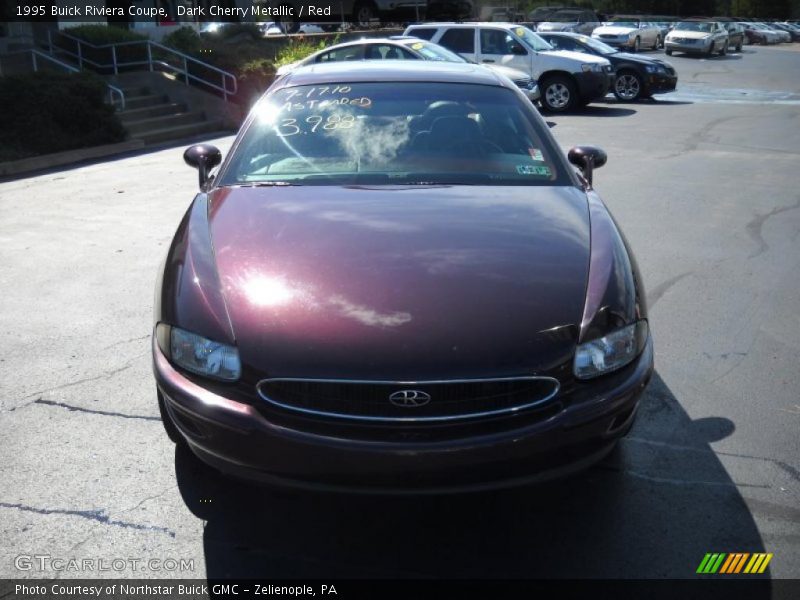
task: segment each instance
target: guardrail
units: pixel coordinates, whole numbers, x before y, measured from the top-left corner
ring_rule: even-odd
[[[57,51],[62,52],[77,60],[78,68],[82,69],[85,64],[99,71],[109,70],[116,75],[123,69],[146,66],[151,72],[158,70],[167,70],[183,79],[186,85],[195,82],[219,92],[225,101],[237,93],[238,83],[235,75],[165,45],[149,40],[141,40],[101,45],[95,45],[63,32],[55,32],[60,37],[69,40],[74,46],[74,50],[55,43],[53,39],[53,30],[48,30],[48,45],[51,56]],[[203,76],[202,71],[212,72],[219,79],[219,83]],[[137,52],[130,52],[128,48],[144,47],[144,53],[138,53],[141,58],[134,56]],[[100,62],[98,51],[110,57],[110,62]]]
[[[32,63],[33,71],[37,73],[40,69],[40,61],[46,61],[70,72],[80,72],[81,69],[60,60],[49,54],[37,49],[28,49],[9,53],[12,54],[21,54],[30,53]],[[109,96],[109,104],[116,107],[115,96],[119,101],[119,110],[125,110],[125,94],[121,89],[111,84],[105,83]]]

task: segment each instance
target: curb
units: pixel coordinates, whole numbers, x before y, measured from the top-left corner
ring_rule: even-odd
[[[90,159],[101,158],[144,148],[143,140],[130,140],[125,142],[77,149],[5,162],[0,162],[0,177],[22,174],[80,162]]]

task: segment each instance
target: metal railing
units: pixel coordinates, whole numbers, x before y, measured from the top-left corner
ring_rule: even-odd
[[[34,72],[39,72],[41,61],[48,62],[57,66],[69,72],[74,73],[80,72],[81,69],[62,61],[47,53],[37,49],[28,49],[14,52],[9,54],[23,54],[30,53],[32,67]],[[125,110],[126,101],[124,92],[120,88],[108,83],[105,83],[108,93],[109,104],[122,110]],[[114,101],[116,97],[118,104]]]
[[[85,64],[99,71],[111,71],[115,76],[122,70],[134,67],[147,67],[149,71],[168,70],[182,79],[187,86],[194,82],[219,92],[225,101],[237,93],[238,83],[235,75],[165,45],[149,40],[140,40],[101,45],[95,45],[63,32],[54,32],[58,36],[71,41],[74,45],[74,50],[55,43],[53,31],[48,30],[48,45],[51,56],[60,51],[77,60],[78,68],[83,69]],[[101,62],[97,57],[98,51],[105,52],[110,58],[110,62]],[[203,76],[202,71],[209,71],[219,78],[219,83]],[[144,46],[144,53],[131,52],[127,50]]]

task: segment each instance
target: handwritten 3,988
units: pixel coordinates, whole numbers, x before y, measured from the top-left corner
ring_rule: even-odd
[[[310,115],[304,119],[287,118],[282,120],[280,124],[275,127],[278,136],[283,137],[288,137],[302,133],[305,134],[310,133],[314,134],[320,131],[330,131],[340,129],[349,129],[355,126],[355,115],[331,115],[326,118],[321,115]]]

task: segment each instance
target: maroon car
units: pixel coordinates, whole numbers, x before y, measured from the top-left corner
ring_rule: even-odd
[[[639,399],[654,369],[643,288],[632,253],[601,199],[591,188],[592,169],[605,164],[605,153],[591,145],[573,148],[566,159],[534,107],[510,81],[476,64],[383,62],[304,66],[276,82],[252,110],[223,164],[218,149],[203,144],[186,150],[185,161],[199,169],[201,188],[179,226],[157,282],[153,353],[159,405],[167,433],[215,468],[237,476],[302,487],[399,492],[477,489],[543,479],[581,468],[604,456],[632,426]]]

